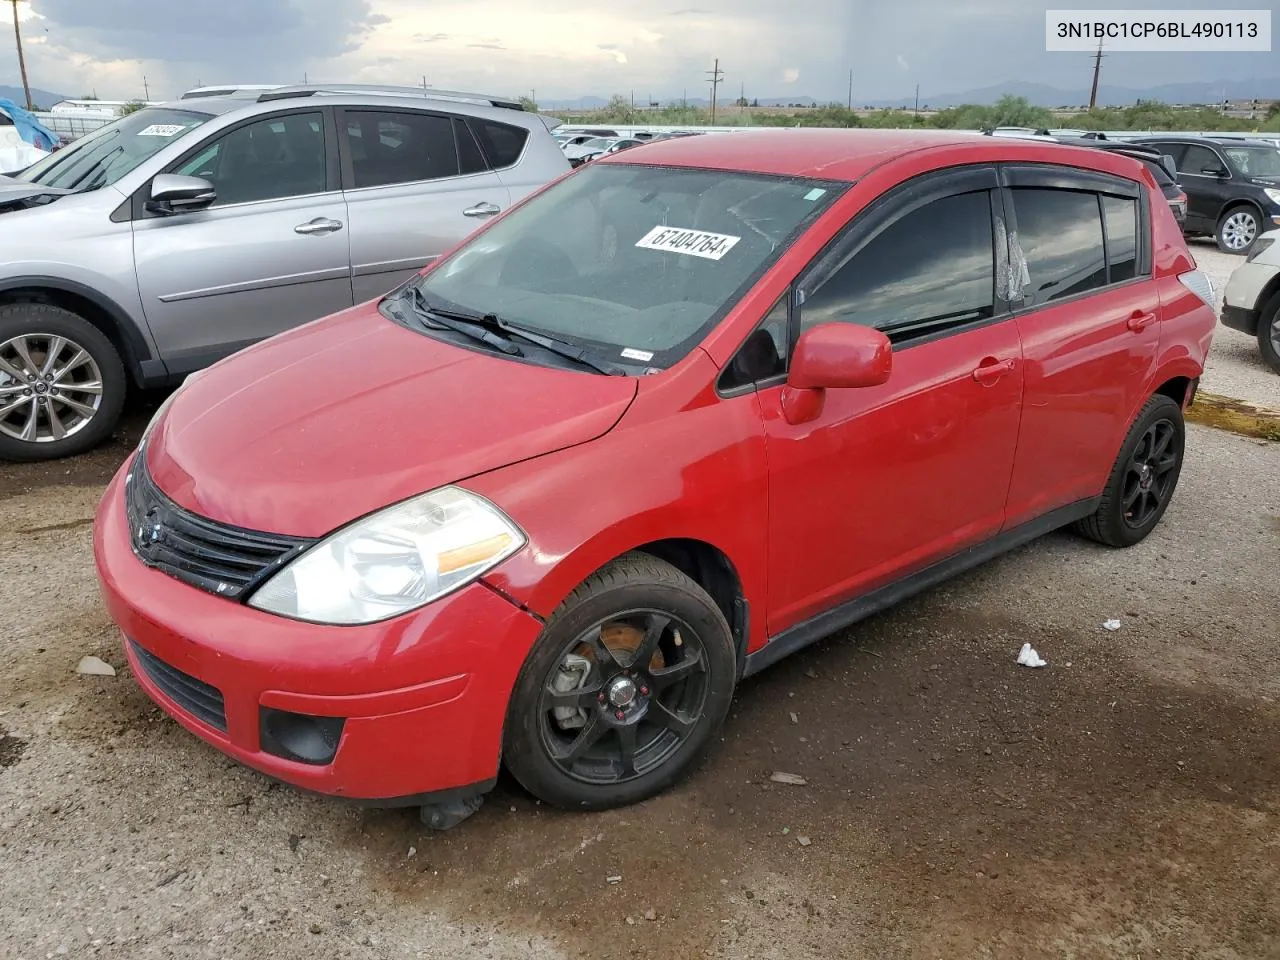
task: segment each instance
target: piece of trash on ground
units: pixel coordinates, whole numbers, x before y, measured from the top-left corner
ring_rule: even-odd
[[[812,842],[810,838],[806,836],[801,835],[796,838],[799,845],[805,847],[809,846]]]
[[[1029,642],[1023,644],[1017,659],[1017,663],[1026,667],[1037,668],[1043,667],[1047,665],[1047,661],[1042,658]]]
[[[807,785],[807,779],[801,776],[786,772],[776,771],[770,774],[769,779],[773,782],[783,784],[800,786]]]
[[[605,881],[609,884],[617,884],[621,882],[623,878],[621,875],[616,875],[612,876],[608,876]]]
[[[1118,631],[1121,627],[1121,621],[1118,619],[1107,619],[1102,625],[1104,629],[1111,632]]]
[[[83,656],[76,666],[76,673],[84,675],[116,677],[116,670],[109,664],[95,656]]]
[[[792,724],[798,724],[798,714],[795,712],[790,712],[789,716]]]

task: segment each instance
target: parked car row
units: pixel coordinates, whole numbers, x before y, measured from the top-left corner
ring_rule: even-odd
[[[931,132],[807,130],[669,140],[599,158],[491,222],[388,294],[253,346],[192,377],[164,404],[102,499],[93,530],[97,570],[136,682],[183,727],[244,764],[305,789],[381,805],[419,805],[429,826],[450,827],[474,812],[504,765],[540,800],[577,811],[636,803],[669,787],[715,742],[739,681],[832,632],[980,562],[1066,524],[1105,546],[1130,547],[1152,533],[1173,498],[1184,456],[1183,411],[1194,395],[1215,328],[1212,287],[1195,265],[1174,216],[1142,164],[1112,151]],[[336,104],[319,108],[336,112],[338,185],[372,154],[386,173],[415,136],[412,116],[365,127]],[[491,122],[535,133],[496,110],[450,116],[456,137]]]
[[[18,461],[54,458],[87,450],[111,433],[128,386],[165,386],[263,338],[381,295],[449,249],[479,225],[571,168],[543,118],[505,100],[471,95],[298,86],[203,96],[142,110],[102,128],[0,183],[0,457]]]

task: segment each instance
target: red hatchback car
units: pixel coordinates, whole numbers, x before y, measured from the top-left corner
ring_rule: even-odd
[[[796,130],[666,140],[585,166],[506,213],[388,296],[268,340],[191,377],[162,409],[105,495],[95,525],[95,555],[103,588],[138,683],[184,727],[245,764],[298,787],[381,805],[421,804],[426,823],[448,827],[476,809],[503,762],[529,791],[551,804],[590,810],[635,802],[668,787],[709,743],[741,677],[940,580],[1066,524],[1111,547],[1136,544],[1156,526],[1174,493],[1184,453],[1183,410],[1194,394],[1215,326],[1211,292],[1156,185],[1138,161],[1103,151],[948,133]]]

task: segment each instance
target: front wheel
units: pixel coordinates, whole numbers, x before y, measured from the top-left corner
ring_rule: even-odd
[[[1219,249],[1225,253],[1243,254],[1248,252],[1261,231],[1260,215],[1249,206],[1231,209],[1222,217],[1217,226],[1215,237]]]
[[[15,461],[50,460],[86,452],[106,438],[117,423],[126,393],[126,379],[120,357],[106,336],[80,316],[52,304],[26,302],[0,306],[0,459]]]
[[[1181,406],[1165,395],[1156,395],[1146,403],[1130,430],[1114,465],[1096,512],[1076,525],[1077,532],[1100,543],[1115,547],[1131,547],[1146,538],[1156,526],[1170,503],[1179,478],[1184,456],[1185,429]]]
[[[1280,374],[1280,292],[1269,300],[1260,313],[1257,333],[1261,357],[1275,373]]]
[[[703,752],[728,713],[736,675],[736,661],[730,628],[712,598],[688,576],[661,560],[639,553],[623,556],[589,578],[554,613],[520,673],[509,705],[504,740],[504,763],[525,788],[543,801],[567,809],[603,809],[636,803],[667,789]]]

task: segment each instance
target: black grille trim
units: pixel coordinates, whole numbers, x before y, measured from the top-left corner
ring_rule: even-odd
[[[165,662],[130,639],[130,647],[142,669],[150,680],[164,692],[166,696],[185,711],[212,727],[225,732],[227,727],[223,695],[218,689],[183,672]]]
[[[147,471],[145,450],[139,452],[126,479],[125,494],[132,548],[136,556],[145,564],[194,587],[231,600],[242,600],[279,568],[317,541],[311,539],[259,532],[217,522],[194,514],[178,506],[160,491]]]

